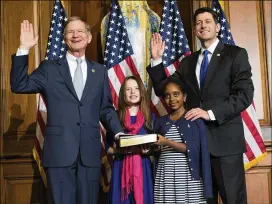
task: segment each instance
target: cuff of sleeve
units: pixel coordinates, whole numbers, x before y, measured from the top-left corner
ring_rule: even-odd
[[[18,48],[16,54],[16,56],[28,55],[29,54],[29,50],[23,49]]]
[[[209,117],[211,121],[215,121],[216,119],[212,111],[213,110],[209,110],[207,111],[209,116]]]
[[[151,67],[153,67],[159,65],[161,62],[162,64],[162,58],[155,60],[151,59]]]

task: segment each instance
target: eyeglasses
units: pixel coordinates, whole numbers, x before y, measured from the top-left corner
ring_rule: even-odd
[[[78,29],[80,30],[67,30],[66,33],[68,35],[72,35],[76,32],[75,31],[80,35],[84,35],[82,34],[88,33],[84,30]]]

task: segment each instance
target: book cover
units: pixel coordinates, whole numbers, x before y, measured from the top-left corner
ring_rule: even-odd
[[[157,134],[153,134],[137,135],[123,134],[119,136],[119,146],[122,147],[126,147],[130,146],[146,144],[150,143],[154,143],[157,142],[158,138],[157,139]]]

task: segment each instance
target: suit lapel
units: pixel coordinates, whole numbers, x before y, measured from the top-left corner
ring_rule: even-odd
[[[67,86],[70,91],[74,96],[77,100],[78,98],[74,88],[74,85],[73,85],[71,76],[68,63],[66,57],[65,57],[61,59],[57,62],[59,66],[60,67],[58,67],[61,74]]]
[[[219,42],[211,58],[210,62],[208,66],[207,72],[203,89],[202,94],[206,91],[205,90],[208,86],[216,69],[219,65],[221,58],[223,54],[222,49],[223,51],[224,45],[222,42]]]
[[[95,74],[95,68],[93,63],[87,60],[86,59],[87,65],[87,77],[83,92],[81,99],[81,101],[83,101],[87,95],[88,92],[91,88],[92,80],[96,79],[94,78],[96,77],[91,76]]]
[[[190,80],[186,80],[188,81],[188,83],[196,94],[197,95],[201,94],[200,93],[199,85],[198,84],[196,74],[196,67],[198,59],[198,58],[200,51],[198,51],[193,53],[192,53],[190,61],[190,64],[188,72],[190,73],[189,78],[190,76]]]

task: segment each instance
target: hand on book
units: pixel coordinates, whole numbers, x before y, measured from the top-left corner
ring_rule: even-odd
[[[143,155],[144,154],[148,154],[150,150],[150,145],[146,144],[142,144],[144,145],[140,145],[140,147]]]
[[[167,140],[164,136],[160,135],[158,135],[158,140],[155,144],[164,146],[167,145]]]

